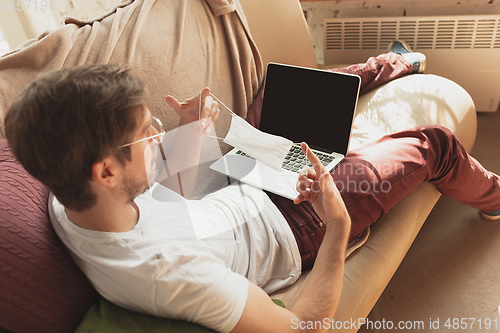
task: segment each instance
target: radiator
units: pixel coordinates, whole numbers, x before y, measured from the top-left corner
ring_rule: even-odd
[[[464,16],[385,17],[343,18],[329,18],[324,20],[324,58],[325,64],[348,64],[365,61],[369,57],[386,52],[389,43],[394,40],[404,40],[411,46],[414,51],[424,53],[428,59],[425,73],[440,75],[455,81],[468,91],[473,99],[478,111],[495,111],[499,108],[500,96],[500,15],[468,15]]]

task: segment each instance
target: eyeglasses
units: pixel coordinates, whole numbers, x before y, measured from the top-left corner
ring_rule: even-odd
[[[148,129],[149,136],[145,138],[129,143],[117,147],[117,149],[129,146],[142,141],[153,139],[159,143],[161,143],[163,139],[165,132],[163,126],[161,122],[158,118],[153,116],[152,119],[154,120],[151,125],[149,130]],[[152,133],[151,128],[151,126],[154,128],[157,133],[158,134],[150,134]]]

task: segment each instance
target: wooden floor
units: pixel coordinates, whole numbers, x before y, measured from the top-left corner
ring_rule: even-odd
[[[364,327],[358,332],[392,332],[401,323],[400,331],[439,332],[500,332],[500,221],[487,221],[480,218],[477,210],[443,196],[435,207],[398,270],[368,317],[373,327]],[[500,111],[493,113],[478,113],[478,134],[471,154],[488,169],[500,174]]]

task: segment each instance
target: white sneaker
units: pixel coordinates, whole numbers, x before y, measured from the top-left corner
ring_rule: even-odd
[[[500,218],[500,210],[496,210],[498,211],[491,212],[485,213],[487,212],[480,211],[480,214],[482,218],[489,220],[499,220]]]
[[[389,44],[388,49],[389,51],[400,54],[404,58],[412,64],[413,68],[412,73],[423,73],[425,69],[426,65],[426,57],[424,54],[417,52],[413,52],[409,45],[404,41],[394,41]]]

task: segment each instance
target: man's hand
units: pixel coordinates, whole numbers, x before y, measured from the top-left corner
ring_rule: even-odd
[[[310,149],[304,141],[301,146],[303,152],[311,163],[314,168],[305,167],[301,170],[296,187],[299,194],[294,201],[295,205],[303,201],[310,201],[314,209],[324,223],[327,224],[344,219],[348,216],[348,213],[340,193],[337,188],[331,175],[325,168],[319,159]]]
[[[195,191],[200,156],[203,132],[208,134],[219,116],[220,112],[217,101],[215,103],[210,95],[210,88],[205,88],[196,96],[181,103],[175,98],[171,96],[167,96],[165,100],[177,113],[181,119],[173,142],[169,142],[167,146],[172,147],[166,163],[169,175],[160,183],[163,185],[189,199]]]
[[[217,102],[210,96],[210,88],[204,88],[199,94],[181,103],[174,96],[166,96],[165,101],[174,109],[181,119],[179,126],[185,125],[194,121],[202,120],[201,125],[207,134],[209,127],[214,125],[218,118],[220,113]],[[200,110],[200,102],[201,104],[201,113]]]

